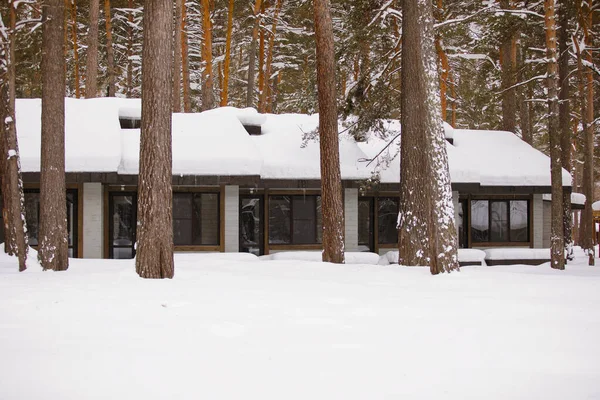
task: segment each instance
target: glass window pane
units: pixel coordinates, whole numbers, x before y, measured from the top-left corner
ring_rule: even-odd
[[[173,219],[192,219],[192,193],[173,193]]]
[[[396,244],[398,240],[397,222],[398,216],[398,199],[396,198],[380,197],[377,202],[378,206],[378,240],[380,244]]]
[[[323,228],[322,217],[322,209],[321,196],[316,196],[316,233],[317,239],[316,237],[316,242],[320,244],[322,243]]]
[[[490,232],[492,242],[505,242],[509,240],[508,219],[508,201],[492,201],[491,204],[491,234]]]
[[[113,246],[132,246],[136,222],[134,219],[134,211],[133,196],[129,195],[113,196],[113,207],[111,239]],[[115,252],[113,252],[114,258],[117,258],[115,248]]]
[[[39,222],[39,208],[40,196],[38,192],[24,192],[25,204],[25,208],[27,231],[28,229],[29,245],[32,246],[38,246]]]
[[[529,239],[528,207],[528,200],[517,200],[515,201],[510,201],[510,240],[518,242],[527,242]]]
[[[190,245],[192,242],[192,219],[173,219],[173,241],[175,245]]]
[[[367,246],[365,250],[369,250],[371,246],[372,234],[372,219],[371,199],[361,199],[358,203],[358,244],[361,246]]]
[[[194,217],[193,234],[193,243],[199,245],[219,245],[219,223],[220,219],[219,214],[219,195],[216,193],[198,193],[194,195],[194,208],[193,213]]]
[[[249,252],[260,256],[263,239],[260,220],[262,206],[262,202],[260,196],[255,198],[242,198],[241,203],[240,226],[240,246],[242,252]]]
[[[68,241],[68,246],[73,248],[74,242],[74,233],[76,228],[75,225],[76,218],[75,211],[75,201],[76,201],[74,193],[67,193],[67,219]],[[71,252],[69,256],[72,256]]]
[[[486,200],[473,200],[471,203],[471,234],[473,242],[489,242],[489,202]]]
[[[312,244],[316,243],[316,196],[292,196],[293,206],[293,244]]]
[[[122,248],[114,248],[113,251],[113,258],[116,259],[129,259],[133,258],[133,251],[132,247],[124,247]]]
[[[457,222],[458,228],[458,232],[459,248],[466,248],[467,244],[466,231],[465,226],[467,222],[466,217],[466,200],[461,200],[458,204],[458,218]]]
[[[274,244],[291,244],[291,207],[290,209],[291,201],[290,196],[270,196],[269,201],[269,243]]]

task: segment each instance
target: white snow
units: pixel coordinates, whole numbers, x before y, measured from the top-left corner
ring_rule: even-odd
[[[320,262],[322,259],[322,251],[282,251],[259,257],[263,260],[286,260],[307,261]],[[345,252],[344,255],[346,264],[366,264],[377,265],[379,261],[380,257],[378,254],[370,252]]]
[[[600,201],[595,201],[597,202],[592,203],[592,209],[595,211],[599,211],[600,209]]]
[[[568,263],[566,271],[553,271],[549,266],[465,267],[460,272],[433,277],[426,268],[366,265],[338,265],[301,261],[269,261],[251,262],[214,258],[177,258],[174,280],[142,280],[135,274],[133,260],[94,260],[72,259],[68,272],[43,272],[32,264],[27,271],[18,274],[16,261],[0,253],[0,399],[80,400],[85,399],[395,399],[574,399],[597,398],[600,393],[600,314],[596,311],[600,300],[600,267],[587,267],[587,259],[579,249],[575,264]]]
[[[579,205],[583,206],[585,205],[586,197],[585,195],[581,193],[580,193],[575,192],[571,193],[571,203],[574,205]],[[543,194],[543,200],[546,201],[551,201],[552,199],[552,195],[550,194]]]
[[[485,249],[486,259],[501,260],[529,260],[533,259],[538,260],[550,260],[550,249],[546,248],[508,248],[505,247],[501,248],[497,248]]]
[[[486,265],[485,260],[486,254],[483,250],[477,249],[458,249],[458,258],[459,262],[478,262],[484,266]],[[389,251],[380,257],[378,265],[398,264],[399,258],[399,253],[396,249],[395,251]]]

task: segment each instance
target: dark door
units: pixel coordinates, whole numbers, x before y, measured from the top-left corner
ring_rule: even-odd
[[[129,259],[135,257],[136,226],[137,220],[137,194],[132,192],[114,192],[109,194],[109,258],[120,259]]]
[[[375,252],[374,227],[374,197],[365,197],[363,198],[359,198],[358,205],[358,243],[360,251],[368,251]]]
[[[264,255],[264,220],[263,216],[264,212],[264,196],[260,195],[240,195],[239,240],[239,244],[240,252],[248,252],[257,255]]]

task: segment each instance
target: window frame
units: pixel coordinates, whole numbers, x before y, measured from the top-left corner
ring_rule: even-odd
[[[533,247],[533,196],[514,196],[510,197],[504,196],[490,196],[470,196],[465,198],[461,197],[459,201],[466,200],[467,204],[466,210],[468,214],[467,216],[468,226],[467,236],[468,242],[468,248],[479,247]],[[511,219],[510,214],[510,201],[526,201],[527,207],[527,241],[511,241],[510,226]],[[488,241],[477,241],[473,240],[471,221],[472,221],[472,201],[488,201],[488,230],[489,232]],[[490,205],[494,202],[503,202],[507,204],[507,215],[508,241],[491,241],[492,214]]]
[[[294,238],[294,197],[314,197],[314,212],[315,238],[319,238],[318,216],[317,197],[321,197],[320,192],[306,190],[302,191],[274,191],[270,192],[265,195],[266,202],[265,215],[265,240],[268,250],[317,250],[322,249],[322,237],[321,239],[321,243],[295,243]],[[270,222],[271,202],[274,197],[290,197],[290,226],[289,230],[290,239],[290,243],[275,243],[271,242],[270,233]]]
[[[176,195],[188,195],[192,197],[192,215],[191,220],[192,232],[194,231],[194,227],[198,224],[202,225],[201,220],[196,220],[193,216],[194,196],[198,195],[200,196],[204,194],[212,194],[217,196],[217,244],[184,244],[174,245],[174,251],[192,251],[196,250],[215,251],[221,251],[222,235],[222,218],[221,195],[220,191],[183,191],[174,189],[172,193],[173,203]],[[175,219],[173,216],[173,222]]]

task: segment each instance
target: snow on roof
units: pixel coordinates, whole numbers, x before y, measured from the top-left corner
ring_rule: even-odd
[[[597,202],[592,203],[592,207],[593,211],[600,211],[600,201],[595,201]]]
[[[207,113],[193,113],[187,114],[178,113],[173,114],[172,129],[173,175],[205,175],[209,176],[222,175],[260,175],[262,160],[255,145],[239,120],[235,116],[218,115]],[[139,166],[140,129],[122,130],[121,142],[123,153],[121,163],[118,170],[119,174],[138,174]]]
[[[252,108],[223,107],[201,113],[173,115],[173,175],[259,175],[265,179],[320,179],[320,153],[318,135],[312,134],[318,126],[318,115],[288,114],[259,114]],[[117,172],[121,174],[138,174],[140,129],[120,129],[119,118],[139,118],[141,106],[140,99],[104,98],[82,100],[66,98],[66,172]],[[478,183],[484,186],[550,186],[550,159],[509,132],[453,129],[445,123],[446,138],[452,138],[454,144],[447,143],[451,179],[453,183]],[[347,133],[339,134],[341,175],[344,180],[365,179],[378,172],[382,183],[395,183],[399,182],[399,120],[384,121],[389,134],[385,140],[372,133],[367,142],[358,143]],[[41,100],[37,99],[18,99],[17,104],[17,124],[23,172],[38,172],[40,163]],[[262,135],[249,135],[242,124],[261,126]],[[563,169],[563,185],[571,185],[571,176]],[[367,161],[383,151],[377,159],[367,166]],[[388,148],[384,149],[393,137],[397,137]]]
[[[574,205],[579,205],[584,206],[586,201],[586,197],[584,194],[580,193],[573,192],[572,194],[571,192],[571,204]],[[552,199],[552,195],[550,194],[543,194],[543,200],[546,201],[551,201]],[[597,206],[600,207],[600,204]]]
[[[263,159],[263,165],[260,176],[265,179],[320,179],[320,144],[318,140],[318,135],[313,139],[303,141],[304,135],[315,131],[318,125],[318,115],[288,114],[267,114],[266,120],[262,127],[262,135],[250,137],[258,148]],[[348,180],[355,179],[367,179],[370,175],[359,160],[364,158],[365,154],[361,151],[354,139],[342,133],[339,137],[340,153],[340,167],[342,179]]]
[[[65,168],[67,172],[115,172],[121,159],[121,147],[114,144],[119,143],[120,129],[118,117],[118,104],[112,99],[101,98],[88,100],[65,98],[65,105],[66,112],[65,121]],[[17,130],[22,170],[24,172],[40,172],[41,138],[41,99],[16,99],[16,110]]]

